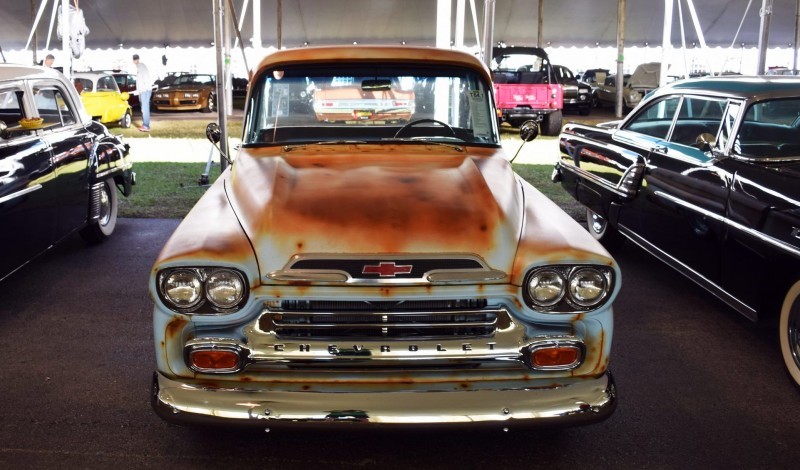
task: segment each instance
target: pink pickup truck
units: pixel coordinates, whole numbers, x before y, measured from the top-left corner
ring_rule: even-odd
[[[507,122],[513,126],[519,126],[523,121],[532,120],[540,122],[541,134],[549,136],[558,136],[562,127],[563,87],[556,82],[546,51],[537,47],[514,47],[512,48],[493,48],[494,61],[492,71],[496,104],[500,117],[500,122]]]

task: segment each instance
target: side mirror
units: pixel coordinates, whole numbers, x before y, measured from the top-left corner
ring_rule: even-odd
[[[529,142],[533,140],[538,136],[539,132],[539,127],[537,122],[530,120],[523,122],[519,129],[520,137],[524,142]]]
[[[130,96],[128,92],[122,92],[120,95],[121,99],[124,101],[128,101]]]
[[[218,144],[221,139],[221,132],[218,124],[212,122],[207,125],[206,130],[206,136],[209,141],[213,144]]]

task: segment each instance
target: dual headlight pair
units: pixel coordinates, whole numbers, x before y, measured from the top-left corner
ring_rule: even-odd
[[[557,265],[537,268],[531,271],[526,278],[525,288],[525,298],[530,307],[540,311],[560,312],[585,311],[599,307],[606,299],[612,291],[614,282],[612,269],[604,266],[564,266]]]
[[[226,268],[177,268],[163,271],[158,276],[158,288],[161,298],[168,307],[183,313],[223,313],[232,311],[240,306],[246,301],[247,293],[247,286],[244,275],[237,270]]]

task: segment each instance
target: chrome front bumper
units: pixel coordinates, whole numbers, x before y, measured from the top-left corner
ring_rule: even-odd
[[[596,379],[568,379],[560,384],[550,380],[546,385],[511,388],[497,384],[495,389],[472,389],[461,383],[453,383],[452,388],[432,390],[403,385],[401,389],[392,391],[390,384],[381,392],[378,386],[369,391],[325,390],[248,389],[246,382],[235,388],[226,386],[192,385],[172,380],[158,373],[154,373],[152,403],[155,411],[161,418],[172,423],[196,425],[206,424],[243,425],[267,427],[289,427],[369,424],[390,427],[452,425],[491,425],[501,427],[525,425],[567,426],[588,424],[604,420],[611,415],[616,407],[616,391],[613,376],[609,372]]]

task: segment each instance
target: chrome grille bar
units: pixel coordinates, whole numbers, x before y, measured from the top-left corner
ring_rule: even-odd
[[[456,308],[436,310],[406,310],[411,306],[401,302],[397,303],[398,312],[387,308],[387,304],[371,305],[368,301],[357,304],[353,302],[344,302],[341,306],[348,310],[307,311],[266,309],[259,322],[261,330],[274,332],[277,337],[284,339],[296,338],[313,339],[340,338],[382,339],[387,338],[442,338],[446,339],[484,337],[493,335],[497,327],[498,317],[506,312],[501,309],[471,308]],[[324,305],[330,308],[337,302],[319,302],[316,307]],[[297,304],[289,301],[286,306],[297,306]],[[451,306],[464,303],[456,301],[449,304]]]

